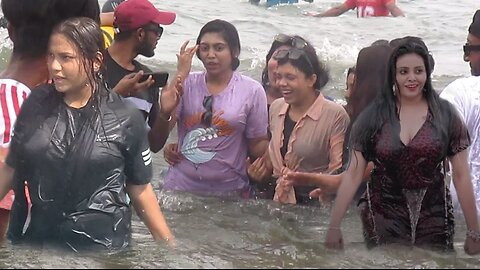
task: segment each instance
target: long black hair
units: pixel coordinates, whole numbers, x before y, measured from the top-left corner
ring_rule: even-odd
[[[428,50],[423,46],[412,40],[407,40],[400,44],[393,50],[388,63],[387,77],[386,84],[382,89],[379,96],[361,113],[354,124],[351,136],[356,145],[361,145],[364,150],[371,149],[374,137],[384,124],[388,123],[393,127],[393,136],[399,135],[400,130],[399,113],[400,108],[396,105],[402,106],[398,101],[394,90],[396,83],[396,64],[398,59],[402,56],[409,54],[415,54],[421,57],[425,66],[427,77],[424,88],[422,92],[427,102],[432,117],[431,121],[444,146],[443,153],[446,153],[450,139],[448,130],[452,119],[451,115],[454,111],[449,103],[441,99],[432,86],[431,73],[432,68],[430,64]]]

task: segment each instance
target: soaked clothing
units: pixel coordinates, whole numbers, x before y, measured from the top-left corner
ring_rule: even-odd
[[[451,118],[448,123],[449,141],[444,142],[432,123],[433,118],[429,112],[426,120],[410,143],[406,145],[400,140],[399,133],[395,134],[392,124],[387,123],[376,133],[371,142],[364,144],[352,138],[354,149],[361,152],[367,161],[373,161],[375,165],[367,190],[359,203],[365,238],[368,246],[374,246],[379,244],[392,243],[412,244],[420,246],[427,246],[442,249],[453,249],[454,221],[451,199],[444,175],[444,161],[447,156],[452,156],[466,149],[469,145],[469,138],[468,133],[460,118],[456,116],[453,108],[449,107]],[[445,149],[446,142],[449,146]]]
[[[130,238],[131,212],[126,192],[126,184],[141,185],[148,184],[152,176],[151,157],[145,128],[142,118],[138,111],[125,103],[119,96],[104,89],[100,98],[92,98],[85,107],[78,109],[69,107],[64,103],[62,94],[56,91],[53,85],[43,85],[34,90],[23,106],[17,120],[9,154],[6,163],[15,169],[13,187],[17,195],[13,204],[8,233],[8,238],[15,242],[27,242],[41,244],[56,244],[67,245],[76,250],[88,247],[115,249],[127,246]],[[24,182],[26,182],[31,198],[32,206],[29,210],[24,197]],[[30,221],[26,222],[28,211],[31,215]]]
[[[469,150],[469,165],[472,179],[472,183],[479,216],[480,214],[480,76],[470,76],[472,77],[458,79],[446,87],[440,96],[452,103],[457,110],[464,121],[471,137],[471,146]],[[461,210],[452,181],[450,187],[452,194],[453,204],[456,211],[461,212]]]
[[[282,176],[286,171],[313,172],[330,174],[341,168],[342,162],[342,151],[345,133],[349,123],[349,118],[342,106],[328,100],[320,93],[317,98],[304,115],[294,124],[288,139],[285,136],[285,132],[293,122],[289,124],[287,119],[289,106],[283,98],[278,99],[273,102],[270,109],[270,127],[272,134],[272,138],[269,144],[269,154],[273,167],[273,175],[278,178],[275,199],[283,203],[298,203],[303,202],[310,203],[309,194],[314,188],[310,187],[300,186],[293,188],[290,187],[282,188],[279,183],[283,181]],[[287,150],[284,156],[282,150],[286,144]]]

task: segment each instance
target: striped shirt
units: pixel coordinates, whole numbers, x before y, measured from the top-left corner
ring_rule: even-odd
[[[0,144],[4,145],[8,145],[10,142],[14,125],[21,106],[31,91],[28,87],[21,83],[17,81],[10,79],[0,79],[0,104],[2,116],[0,120]]]

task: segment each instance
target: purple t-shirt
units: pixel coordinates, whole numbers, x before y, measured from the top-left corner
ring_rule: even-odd
[[[179,150],[185,158],[179,163],[170,167],[165,179],[164,188],[168,190],[188,191],[193,192],[219,194],[244,190],[249,184],[246,172],[246,160],[248,148],[248,139],[259,138],[267,135],[268,120],[266,95],[262,87],[257,81],[235,72],[226,88],[218,94],[213,96],[213,111],[212,124],[209,128],[201,124],[202,113],[206,112],[202,104],[205,96],[211,95],[207,90],[205,72],[192,72],[184,82],[184,93],[177,109],[178,125]]]

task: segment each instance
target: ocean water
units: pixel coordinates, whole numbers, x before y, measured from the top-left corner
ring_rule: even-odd
[[[165,216],[177,239],[177,248],[171,249],[160,243],[155,243],[143,223],[134,217],[132,247],[118,254],[88,253],[77,254],[45,248],[41,249],[22,246],[13,246],[7,242],[0,243],[0,268],[228,268],[479,268],[480,257],[470,257],[462,251],[466,226],[462,215],[456,218],[455,252],[446,254],[414,248],[397,246],[380,247],[370,250],[364,246],[360,220],[355,205],[351,206],[342,224],[345,248],[341,253],[324,249],[323,243],[331,209],[328,205],[320,207],[282,206],[270,201],[258,200],[229,200],[158,191],[166,165],[163,159],[163,153],[155,154],[154,184]],[[354,10],[335,18],[312,18],[301,15],[306,11],[321,11],[338,4],[340,0],[319,0],[309,3],[300,0],[298,4],[277,6],[268,8],[264,0],[257,5],[252,5],[246,0],[194,0],[166,1],[154,0],[155,5],[161,9],[176,11],[177,19],[173,25],[167,26],[152,58],[138,58],[155,69],[175,72],[176,54],[184,40],[190,40],[193,45],[201,27],[208,21],[218,18],[228,20],[236,26],[240,34],[242,46],[239,71],[258,80],[265,63],[265,56],[276,33],[297,34],[306,38],[316,47],[319,58],[326,63],[330,70],[331,80],[324,90],[327,94],[341,99],[345,81],[345,70],[355,64],[358,51],[378,39],[390,39],[410,35],[422,37],[435,58],[434,85],[439,92],[451,81],[469,74],[469,65],[462,60],[462,45],[466,42],[467,29],[475,10],[480,8],[480,0],[396,0],[399,6],[408,16],[404,18],[378,18],[358,19]],[[8,58],[11,47],[5,30],[0,30],[0,64],[4,65]],[[196,58],[192,70],[202,70],[201,62]],[[173,132],[168,141],[174,142],[177,135]]]

